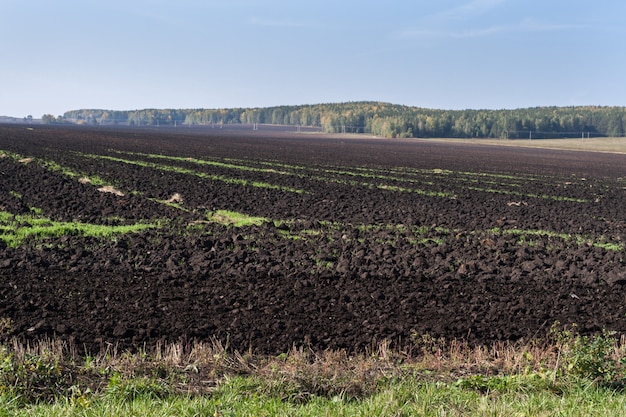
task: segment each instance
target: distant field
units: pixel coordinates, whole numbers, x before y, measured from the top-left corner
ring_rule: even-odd
[[[589,139],[548,139],[526,140],[519,139],[515,140],[495,139],[427,139],[447,142],[478,144],[491,144],[496,145],[553,149],[600,152],[617,153],[626,153],[626,138],[593,138]]]

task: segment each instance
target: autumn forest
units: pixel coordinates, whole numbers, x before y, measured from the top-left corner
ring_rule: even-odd
[[[47,114],[42,119],[44,123],[69,123],[97,125],[161,126],[244,124],[272,124],[317,127],[322,131],[330,133],[366,133],[388,138],[417,137],[499,138],[586,137],[610,136],[616,137],[625,135],[626,117],[626,107],[586,106],[558,107],[539,107],[509,110],[446,110],[430,109],[376,102],[349,102],[344,103],[253,108],[205,109],[150,109],[127,111],[120,111],[96,109],[85,109],[69,111],[56,118]]]

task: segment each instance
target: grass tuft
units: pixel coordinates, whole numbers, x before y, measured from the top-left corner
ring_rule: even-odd
[[[269,221],[269,218],[251,216],[238,212],[227,210],[218,210],[214,212],[207,212],[206,216],[209,221],[225,225],[231,225],[235,227],[241,227],[254,225],[258,226]]]

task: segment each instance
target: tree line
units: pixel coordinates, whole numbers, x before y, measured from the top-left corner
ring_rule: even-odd
[[[227,124],[270,124],[317,127],[328,133],[366,133],[388,138],[416,137],[495,138],[537,137],[579,137],[583,134],[589,136],[624,136],[626,124],[626,107],[602,106],[541,107],[508,110],[448,110],[430,109],[377,102],[349,102],[341,103],[253,108],[207,109],[149,109],[126,111],[87,109],[69,111],[53,122],[104,125],[120,124],[134,126],[163,126]]]

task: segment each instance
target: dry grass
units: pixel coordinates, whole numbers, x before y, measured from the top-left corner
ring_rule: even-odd
[[[460,378],[475,375],[495,375],[552,369],[558,366],[558,354],[554,346],[536,344],[526,345],[502,342],[486,347],[473,347],[461,342],[430,339],[427,335],[407,351],[393,350],[387,342],[382,342],[363,353],[351,354],[342,350],[315,351],[303,347],[295,348],[278,356],[264,356],[231,351],[218,340],[190,345],[176,344],[159,344],[149,351],[121,352],[113,345],[106,345],[98,355],[83,354],[77,347],[60,340],[46,340],[26,344],[13,341],[5,351],[17,363],[24,363],[34,357],[41,358],[47,363],[56,363],[67,373],[62,379],[70,386],[88,387],[92,392],[97,392],[107,385],[108,378],[116,373],[128,379],[140,377],[155,377],[172,384],[175,392],[194,395],[212,393],[223,380],[233,376],[253,376],[264,382],[264,389],[270,394],[301,403],[314,396],[330,398],[337,395],[355,399],[364,398],[376,392],[378,382],[410,377],[426,381],[453,382]]]
[[[114,345],[106,345],[98,356],[81,355],[62,341],[46,341],[25,346],[16,342],[11,348],[0,346],[2,368],[0,390],[4,403],[0,404],[2,415],[72,416],[97,415],[308,415],[455,415],[623,415],[624,405],[622,371],[615,385],[594,386],[594,379],[570,379],[567,357],[559,340],[528,344],[501,342],[488,347],[472,347],[460,342],[448,342],[423,336],[407,351],[394,350],[385,342],[374,345],[368,351],[357,354],[331,350],[315,352],[306,348],[294,348],[278,357],[235,353],[217,341],[194,344],[162,344],[147,352],[118,352]],[[624,358],[623,342],[615,342],[614,358]],[[12,378],[10,367],[16,370],[18,378]]]
[[[124,193],[119,190],[118,190],[112,186],[106,185],[108,186],[104,186],[97,189],[100,192],[107,193],[111,193],[118,196],[124,196]]]
[[[164,201],[166,203],[173,204],[171,203],[178,204],[179,204],[183,202],[183,200],[182,196],[178,193],[174,193],[170,198]]]
[[[304,404],[315,398],[358,400],[374,397],[382,387],[396,381],[454,384],[474,378],[503,377],[514,375],[536,377],[555,387],[557,376],[569,372],[565,361],[568,347],[557,338],[529,343],[499,342],[489,346],[472,346],[456,340],[448,341],[424,335],[413,337],[413,344],[405,350],[392,349],[387,341],[376,344],[364,352],[351,354],[343,350],[314,351],[304,347],[298,347],[278,356],[266,356],[230,351],[227,346],[217,340],[192,344],[159,344],[152,349],[134,352],[120,351],[113,345],[105,345],[97,356],[81,353],[77,347],[59,340],[47,340],[26,344],[15,341],[0,347],[0,361],[16,370],[18,376],[14,381],[10,374],[4,375],[14,386],[23,385],[22,396],[36,401],[71,395],[73,391],[101,393],[113,388],[122,389],[136,381],[158,388],[159,392],[194,396],[214,393],[220,387],[238,377],[251,377],[256,392],[294,404]],[[610,352],[611,359],[617,363],[626,356],[626,339],[614,340],[614,349]]]
[[[490,145],[552,149],[582,151],[613,153],[618,153],[622,154],[626,153],[626,138],[597,138],[581,139],[539,139],[535,140],[519,139],[514,140],[496,139],[426,139],[445,142]]]

